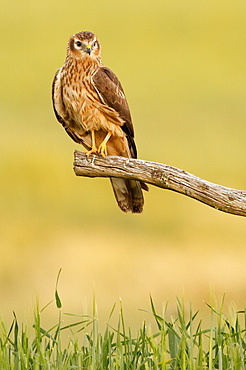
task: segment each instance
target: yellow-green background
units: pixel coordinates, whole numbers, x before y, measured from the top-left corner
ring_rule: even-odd
[[[149,308],[149,293],[151,293],[158,308],[168,300],[173,304],[176,295],[184,295],[197,308],[204,307],[203,301],[209,301],[211,289],[218,297],[226,291],[226,302],[234,302],[241,309],[246,303],[246,220],[242,218],[222,213],[181,195],[152,187],[145,195],[145,209],[142,215],[123,214],[117,206],[108,180],[77,178],[73,172],[73,150],[81,148],[68,137],[54,117],[51,104],[51,84],[55,71],[63,64],[67,40],[72,34],[87,29],[97,34],[102,45],[103,62],[118,75],[124,87],[132,113],[140,158],[173,165],[213,182],[242,190],[246,185],[246,2],[242,0],[154,0],[150,1],[114,0],[47,0],[30,2],[2,0],[0,15],[0,41],[1,63],[0,115],[1,119],[0,138],[1,151],[0,162],[0,316],[9,319],[14,309],[21,317],[29,317],[35,297],[39,295],[42,306],[53,298],[55,281],[59,268],[63,268],[59,288],[65,311],[80,313],[91,300],[94,285],[100,314],[106,319],[115,301],[122,298],[129,324],[137,324],[141,317],[138,308]]]

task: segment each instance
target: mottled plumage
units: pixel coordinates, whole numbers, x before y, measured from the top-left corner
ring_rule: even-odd
[[[98,153],[103,156],[112,155],[136,158],[137,152],[134,140],[134,132],[129,107],[121,83],[113,72],[102,64],[100,43],[95,35],[90,32],[81,32],[74,35],[69,39],[67,47],[67,55],[64,64],[56,73],[53,81],[52,90],[53,105],[56,117],[63,126],[70,137],[76,142],[81,144],[88,150],[87,154]],[[138,181],[110,178],[118,205],[125,212],[141,213],[143,209],[144,200],[141,188],[148,189],[146,185]]]

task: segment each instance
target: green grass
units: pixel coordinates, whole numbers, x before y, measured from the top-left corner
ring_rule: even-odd
[[[41,321],[44,310],[49,306],[51,302],[40,310],[37,303],[35,308],[34,323],[31,330],[24,326],[19,324],[16,315],[8,330],[4,323],[0,322],[1,331],[0,336],[0,369],[7,369],[131,369],[224,369],[245,369],[245,352],[246,348],[245,337],[246,311],[237,311],[232,308],[230,314],[224,314],[224,297],[218,308],[207,304],[211,317],[210,327],[204,329],[198,311],[194,312],[191,305],[187,311],[185,303],[177,299],[176,313],[172,316],[167,314],[168,304],[161,314],[157,313],[154,303],[150,296],[150,311],[146,311],[154,321],[154,325],[143,322],[137,333],[133,334],[131,328],[126,327],[123,309],[120,300],[118,322],[114,328],[110,323],[117,304],[114,305],[110,313],[108,322],[103,333],[99,329],[99,321],[95,297],[93,298],[92,315],[84,314],[80,316],[71,314],[63,314],[61,301],[56,289],[55,299],[58,312],[58,321],[53,327],[46,329],[42,326]],[[74,322],[63,326],[63,319],[64,315]]]
[[[0,147],[1,192],[0,211],[0,290],[1,312],[10,322],[13,306],[20,320],[26,306],[32,307],[32,291],[36,292],[48,303],[53,288],[50,283],[60,266],[66,266],[66,287],[62,293],[63,301],[71,305],[70,311],[79,312],[80,300],[70,287],[76,286],[86,296],[90,295],[93,281],[99,292],[108,292],[97,298],[101,314],[104,318],[116,296],[122,296],[126,316],[137,307],[147,307],[145,289],[154,293],[156,306],[160,305],[165,285],[165,296],[173,300],[173,292],[179,296],[183,290],[197,308],[202,300],[209,301],[210,285],[219,296],[226,290],[228,299],[236,301],[240,307],[245,303],[246,260],[246,234],[245,219],[222,213],[184,196],[152,187],[145,195],[145,209],[142,215],[126,215],[118,209],[108,180],[77,178],[73,171],[73,153],[75,149],[84,150],[70,139],[56,119],[51,106],[51,84],[55,71],[64,63],[67,39],[75,32],[89,30],[96,33],[102,45],[103,63],[117,74],[125,90],[133,119],[139,158],[165,163],[188,171],[207,180],[229,187],[245,189],[246,179],[245,119],[246,115],[246,78],[245,69],[246,1],[220,1],[102,0],[81,1],[53,0],[36,0],[29,2],[2,0],[0,16],[1,48],[1,61],[0,118],[1,124]]]

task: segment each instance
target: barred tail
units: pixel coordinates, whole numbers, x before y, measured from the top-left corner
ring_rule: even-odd
[[[120,208],[124,212],[140,213],[143,211],[144,199],[141,186],[141,182],[133,180],[126,180],[119,178],[110,178],[114,193],[115,197]],[[146,191],[146,186],[144,183]]]

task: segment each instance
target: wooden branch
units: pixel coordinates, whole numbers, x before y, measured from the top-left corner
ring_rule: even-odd
[[[84,153],[76,150],[74,154],[74,171],[77,176],[96,177],[115,177],[139,180],[158,187],[175,191],[200,201],[218,210],[236,215],[246,216],[246,191],[243,191],[225,187],[206,181],[180,169],[164,164],[137,159],[130,159],[122,157],[110,156],[104,158],[98,155],[92,155],[88,156]]]

